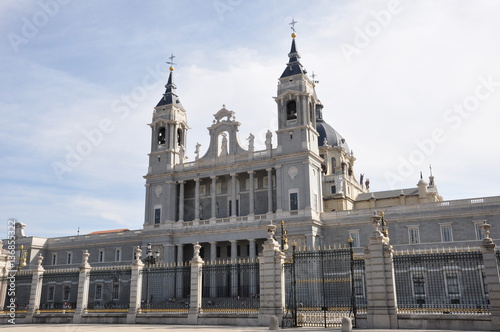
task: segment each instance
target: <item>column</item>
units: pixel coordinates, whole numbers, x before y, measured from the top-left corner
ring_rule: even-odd
[[[267,170],[266,168],[268,180],[268,194],[267,192],[268,198],[268,214],[273,213],[273,201],[272,196],[273,192],[272,181],[272,168],[268,168]]]
[[[216,176],[212,176],[210,177],[212,181],[211,184],[211,218],[214,219],[217,217],[216,212],[216,184],[217,178]]]
[[[184,189],[185,181],[179,181],[179,222],[183,222],[184,220]]]
[[[231,217],[236,217],[237,215],[236,207],[237,209],[236,200],[236,173],[232,173],[230,174],[231,178],[231,184],[232,188],[231,199]]]
[[[177,286],[175,292],[176,292],[175,297],[178,298],[183,298],[184,289],[183,285],[184,285],[183,281],[183,277],[181,274],[177,274],[176,277],[176,284]],[[183,251],[183,244],[177,244],[177,266],[182,266],[184,262]]]
[[[83,253],[82,263],[80,267],[78,287],[77,304],[73,318],[73,323],[77,324],[82,322],[82,315],[85,311],[88,305],[89,285],[90,279],[89,281],[91,267],[88,262],[89,254],[88,250],[85,250]]]
[[[191,262],[191,284],[190,301],[190,305],[188,313],[188,324],[193,325],[198,324],[198,315],[201,307],[202,291],[202,267],[204,263],[199,254],[201,247],[197,242],[194,246],[194,256]]]
[[[257,293],[257,273],[253,270],[251,270],[249,284],[250,282],[250,294],[252,295],[256,295]],[[256,258],[256,243],[255,239],[249,239],[249,253],[248,253],[250,260],[253,264]]]
[[[281,165],[275,165],[276,175],[276,206],[277,212],[282,212],[283,210],[282,204],[283,202],[282,185],[281,180],[282,182],[281,173]]]
[[[144,223],[146,224],[150,224],[150,225],[154,223],[154,218],[155,217],[151,218],[151,214],[152,212],[149,206],[150,198],[150,185],[151,184],[147,183],[145,185],[146,196],[145,201],[145,216]]]
[[[260,276],[260,296],[259,325],[264,326],[268,326],[272,316],[278,316],[278,321],[282,321],[283,313],[283,309],[285,306],[285,284],[283,264],[284,264],[285,255],[280,249],[280,245],[273,237],[276,229],[276,225],[271,224],[266,226],[268,232],[267,239],[264,244],[262,254],[258,257],[260,266],[259,272]]]
[[[199,221],[200,217],[200,178],[196,178],[195,180],[194,178],[195,184],[195,197],[194,210],[195,214],[194,219]]]
[[[217,283],[217,275],[214,273],[210,275],[209,274],[208,278],[210,285],[210,297],[216,297],[217,295],[217,291],[216,287]],[[214,242],[210,242],[210,260],[213,265],[217,258],[217,244],[214,240]],[[207,278],[207,276],[204,277]]]
[[[42,266],[43,257],[41,254],[38,256],[38,260],[37,267],[33,271],[29,303],[29,307],[26,314],[25,323],[33,323],[33,316],[39,308],[41,298],[42,284],[42,278],[45,270]]]
[[[377,226],[379,220],[374,217],[373,220],[376,227],[375,231],[369,236],[369,243],[368,247],[365,251],[365,257],[367,296],[367,328],[372,329],[398,329],[396,296],[393,260],[393,250],[389,243],[389,238],[384,236]]]
[[[239,295],[238,292],[238,273],[236,264],[237,262],[237,240],[230,240],[231,246],[231,264],[232,264],[230,272],[231,276],[231,296],[234,296]]]
[[[491,331],[500,331],[500,278],[496,255],[496,245],[489,236],[490,234],[489,228],[490,230],[491,225],[486,223],[481,226],[484,236],[480,246],[483,256],[485,278],[486,280],[489,295],[491,319]]]
[[[217,242],[213,241],[214,242],[210,242],[210,261],[213,262],[217,259],[217,245],[216,247]]]
[[[252,216],[254,215],[255,211],[254,200],[255,202],[254,196],[255,192],[254,183],[254,176],[255,172],[253,171],[248,171],[249,177],[249,215]]]
[[[177,264],[180,265],[184,262],[183,253],[183,244],[177,244]]]

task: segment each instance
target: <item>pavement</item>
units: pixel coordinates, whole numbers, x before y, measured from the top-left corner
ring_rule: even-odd
[[[191,325],[166,325],[144,324],[135,324],[131,325],[123,324],[15,324],[0,325],[0,330],[5,329],[9,331],[38,332],[73,332],[96,331],[130,332],[141,331],[153,332],[160,331],[176,331],[211,332],[232,331],[236,332],[245,331],[269,331],[269,327],[250,327],[228,326],[213,326]],[[480,331],[466,331],[444,330],[381,330],[353,329],[353,332],[385,332],[389,331],[394,332],[482,332]],[[282,331],[294,331],[299,332],[304,331],[311,332],[315,331],[322,332],[333,331],[340,332],[341,328],[290,328]]]

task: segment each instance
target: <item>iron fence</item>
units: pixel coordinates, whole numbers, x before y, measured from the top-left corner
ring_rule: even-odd
[[[41,278],[42,278],[42,286],[39,310],[42,312],[71,312],[75,310],[77,304],[79,273],[79,268],[74,268],[70,269],[46,270]]]
[[[342,317],[349,316],[355,318],[358,310],[366,310],[366,290],[364,274],[364,259],[355,259],[352,248],[345,248],[311,251],[296,252],[294,247],[291,262],[284,264],[285,274],[286,308],[283,323],[285,327],[299,326],[308,327],[336,327],[341,326]]]
[[[188,312],[189,306],[190,285],[191,275],[191,266],[179,266],[175,265],[167,266],[160,266],[156,265],[152,267],[147,267],[142,270],[142,290],[143,298],[141,301],[141,311],[144,312]]]
[[[97,268],[92,268],[88,276],[89,278],[89,288],[88,305],[86,309],[89,312],[126,312],[129,307],[130,296],[131,274],[130,266],[110,266],[109,267]]]
[[[260,305],[260,298],[259,265],[257,262],[243,261],[236,263],[225,262],[205,264],[202,268],[202,312],[231,313],[257,313]]]
[[[11,309],[7,308],[11,303],[11,299],[13,299],[16,310],[16,313],[25,313],[28,308],[29,304],[32,280],[32,271],[28,270],[24,271],[19,271],[11,270],[8,274],[8,276],[3,279],[1,283],[6,282],[7,288],[5,303],[3,310],[8,311]]]
[[[400,313],[423,314],[459,314],[463,315],[478,314],[489,314],[490,310],[488,289],[484,273],[483,257],[481,252],[477,250],[451,250],[445,251],[444,249],[440,251],[408,252],[395,253],[394,262],[395,279],[398,308]]]

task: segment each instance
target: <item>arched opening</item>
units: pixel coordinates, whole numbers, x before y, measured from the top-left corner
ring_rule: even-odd
[[[161,144],[165,144],[165,139],[166,135],[165,131],[165,127],[160,127],[158,133],[158,144],[163,145]]]
[[[294,100],[288,102],[286,107],[287,115],[287,120],[292,120],[297,119],[297,116],[296,101]]]
[[[184,139],[183,130],[180,128],[178,128],[177,131],[177,145],[179,146],[184,145]]]
[[[333,157],[331,159],[331,174],[335,174],[335,168],[337,167],[336,164],[336,159],[337,158]]]

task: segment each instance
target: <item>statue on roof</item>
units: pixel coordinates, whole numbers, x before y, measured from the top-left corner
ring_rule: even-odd
[[[266,149],[271,149],[272,147],[272,133],[269,129],[266,134],[266,139],[265,141]]]
[[[255,151],[254,150],[254,141],[255,137],[251,132],[249,136],[247,139],[249,141],[248,146],[248,150],[251,152]]]

